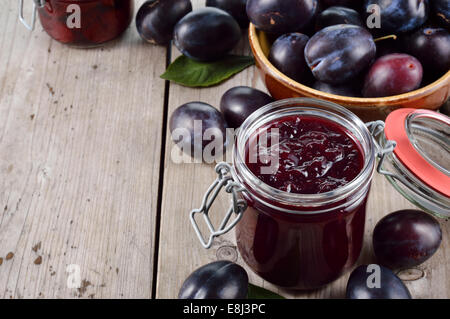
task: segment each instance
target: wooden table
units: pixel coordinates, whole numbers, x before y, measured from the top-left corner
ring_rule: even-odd
[[[39,26],[31,34],[17,20],[17,1],[9,0],[0,14],[0,298],[176,298],[181,283],[197,267],[218,259],[229,259],[243,264],[235,246],[234,233],[219,239],[209,251],[202,249],[188,221],[189,209],[199,206],[203,193],[214,177],[213,166],[204,164],[174,164],[170,155],[174,146],[167,131],[167,119],[176,107],[186,102],[199,100],[218,106],[221,95],[235,85],[247,85],[264,89],[253,66],[221,85],[206,89],[193,89],[166,83],[158,77],[165,69],[167,56],[179,56],[177,49],[149,45],[141,41],[133,24],[119,41],[98,49],[82,50],[70,48],[51,40]],[[450,298],[450,224],[442,220],[443,244],[433,258],[421,266],[402,275],[415,298]],[[359,263],[374,262],[371,250],[371,233],[376,222],[383,216],[392,211],[413,206],[394,190],[383,177],[375,176],[369,202],[365,244]],[[321,290],[306,292],[280,291],[248,270],[251,282],[293,298],[339,298],[343,296],[348,274]],[[223,211],[229,202],[223,195],[215,205],[217,212]],[[235,53],[248,54],[249,49],[244,37]],[[204,1],[194,1],[196,7],[202,6]]]

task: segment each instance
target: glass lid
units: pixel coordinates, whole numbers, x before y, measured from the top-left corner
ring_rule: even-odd
[[[379,168],[379,172],[385,175],[398,191],[413,203],[431,213],[443,217],[450,217],[450,117],[430,110],[400,109],[393,112],[387,117],[384,127],[384,138],[380,145],[385,145],[389,142],[395,142],[395,147],[391,153],[382,155],[382,162]]]
[[[450,119],[445,115],[435,112],[427,110],[421,110],[401,109],[390,114],[386,120],[385,129],[386,139],[396,141],[397,145],[394,150],[396,156],[408,170],[428,186],[445,196],[450,197],[450,177],[449,173],[450,149]]]

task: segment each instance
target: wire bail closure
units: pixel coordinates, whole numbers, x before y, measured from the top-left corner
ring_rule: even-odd
[[[241,192],[246,191],[240,185],[234,181],[230,174],[231,166],[227,163],[222,162],[222,163],[217,164],[215,170],[218,176],[208,189],[203,198],[201,207],[198,209],[193,209],[190,213],[190,220],[195,232],[203,247],[207,249],[210,248],[215,238],[224,234],[231,230],[240,220],[247,207],[247,203],[244,199],[240,199],[238,195]],[[232,205],[231,205],[217,230],[214,227],[209,216],[209,210],[223,187],[226,192],[232,195]],[[209,238],[206,240],[204,236],[203,236],[195,219],[195,214],[200,214],[202,215],[209,230]],[[229,222],[233,214],[237,216],[230,223]]]
[[[378,138],[377,138],[380,134],[384,134],[385,123],[382,121],[376,121],[367,123],[366,124],[373,138],[374,143],[377,150],[377,154],[379,161],[377,167],[377,172],[383,175],[393,178],[397,179],[410,189],[415,191],[413,187],[411,187],[410,183],[402,176],[388,171],[383,168],[383,164],[385,160],[388,155],[392,154],[397,144],[396,141],[386,140],[385,144],[382,147],[378,142]]]
[[[19,18],[22,23],[27,29],[31,31],[34,29],[36,20],[36,12],[38,8],[42,8],[45,4],[45,0],[33,0],[33,5],[31,22],[29,25],[28,23],[24,17],[24,0],[19,0]]]
[[[379,159],[377,167],[377,172],[387,177],[394,185],[400,183],[405,187],[413,194],[419,198],[423,198],[430,203],[425,205],[417,201],[412,201],[416,205],[433,214],[442,217],[442,216],[433,209],[436,205],[436,200],[423,190],[405,175],[400,172],[393,172],[385,169],[383,165],[385,161],[391,161],[388,157],[392,155],[397,144],[395,141],[387,139],[384,133],[385,123],[381,121],[377,121],[373,122],[370,122],[366,124],[373,137],[374,143],[377,149],[377,155]],[[407,199],[411,201],[407,195],[401,191],[396,187]],[[381,141],[382,145],[377,141]]]

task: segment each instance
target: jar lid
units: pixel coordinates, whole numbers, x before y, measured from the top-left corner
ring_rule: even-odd
[[[450,118],[442,114],[428,110],[408,109],[399,109],[389,114],[386,120],[384,131],[387,139],[395,141],[397,144],[394,150],[395,155],[409,173],[414,175],[419,180],[435,191],[447,197],[450,197],[450,162],[449,158],[450,150]]]

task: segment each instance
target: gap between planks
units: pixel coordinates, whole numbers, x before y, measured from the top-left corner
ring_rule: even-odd
[[[164,96],[163,107],[161,143],[158,186],[157,205],[155,221],[154,249],[153,256],[153,275],[152,284],[151,299],[156,299],[157,290],[158,270],[159,249],[161,226],[161,214],[163,197],[164,181],[164,176],[167,134],[168,120],[169,99],[171,82],[165,79],[164,92]],[[169,43],[166,48],[166,59],[165,63],[166,69],[171,64],[172,43]]]

